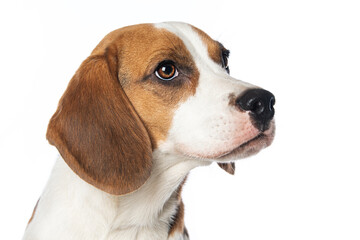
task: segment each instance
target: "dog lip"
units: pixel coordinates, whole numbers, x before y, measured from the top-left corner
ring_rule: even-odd
[[[255,141],[259,139],[267,137],[265,136],[267,135],[262,132],[260,133],[256,136],[253,138],[249,140],[244,143],[243,143],[229,151],[230,152],[225,153],[222,155],[216,158],[216,159],[220,159],[225,158],[238,150]]]

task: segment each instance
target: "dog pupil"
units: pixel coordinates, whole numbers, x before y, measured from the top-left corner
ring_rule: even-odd
[[[173,70],[172,66],[163,66],[165,67],[161,67],[163,68],[161,69],[164,74],[167,75],[172,75],[170,74],[174,71]]]

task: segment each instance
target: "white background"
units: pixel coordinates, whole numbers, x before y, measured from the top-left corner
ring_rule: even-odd
[[[195,169],[191,174],[184,190],[184,197],[186,212],[186,224],[192,240],[201,239],[283,240],[306,239],[333,239],[360,240],[360,144],[359,137],[360,113],[360,10],[359,1],[306,0],[296,1],[275,0],[229,1],[115,1],[14,1],[0,2],[0,153],[0,239],[20,239],[37,200],[45,185],[57,155],[57,150],[46,142],[45,135],[48,121],[55,110],[59,99],[77,68],[106,33],[114,29],[131,24],[174,20],[188,22],[202,29],[231,50],[230,67],[233,76],[263,87],[273,92],[277,97],[276,108],[277,134],[273,145],[254,157],[236,162],[236,176],[228,175],[214,164],[210,167]]]

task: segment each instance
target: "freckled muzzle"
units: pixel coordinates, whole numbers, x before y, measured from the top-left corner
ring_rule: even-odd
[[[269,129],[270,123],[274,116],[275,111],[274,109],[275,99],[274,95],[270,92],[266,90],[262,89],[250,89],[243,94],[237,98],[235,102],[237,107],[241,110],[245,111],[249,111],[253,125],[259,130],[263,132]]]

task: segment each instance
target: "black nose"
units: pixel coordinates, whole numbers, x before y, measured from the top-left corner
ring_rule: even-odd
[[[275,111],[274,109],[275,99],[274,95],[270,92],[263,89],[250,89],[236,99],[236,106],[242,110],[246,111],[250,111],[251,116],[254,121],[254,125],[261,131],[266,131],[269,127],[270,120],[272,120],[274,116]]]

